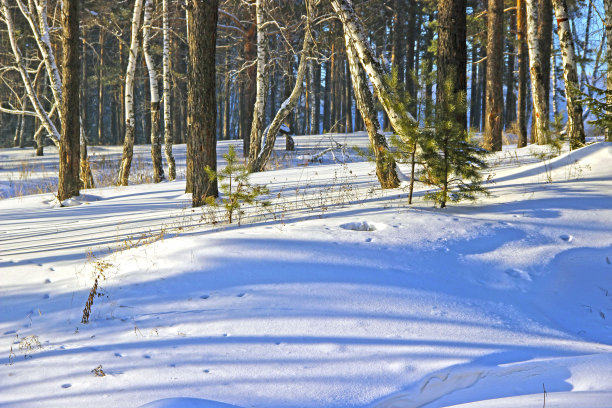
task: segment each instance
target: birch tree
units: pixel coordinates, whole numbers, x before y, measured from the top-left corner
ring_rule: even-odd
[[[261,151],[262,137],[265,115],[265,100],[267,92],[266,69],[267,71],[266,54],[266,41],[264,30],[264,4],[265,0],[255,0],[256,14],[257,48],[256,94],[250,138],[250,142],[249,161],[253,161],[257,158]]]
[[[138,35],[141,25],[141,19],[143,4],[143,0],[135,0],[134,9],[131,25],[131,42],[129,51],[128,64],[126,71],[125,90],[125,97],[124,101],[125,107],[125,133],[122,158],[118,183],[120,185],[127,186],[128,182],[133,154],[134,140],[135,133],[134,100],[134,77],[138,48]]]
[[[18,71],[21,77],[27,94],[31,104],[34,108],[36,116],[40,119],[48,134],[47,135],[59,149],[61,136],[55,125],[43,107],[35,92],[32,81],[29,74],[24,61],[21,50],[18,45],[17,42],[13,20],[7,0],[1,0],[2,12],[7,29],[9,40]]]
[[[542,59],[538,42],[537,29],[537,0],[526,0],[527,30],[527,37],[529,57],[531,86],[537,139],[536,142],[541,145],[546,144],[549,139],[547,110],[546,107],[546,97],[544,83],[548,78],[543,75]]]
[[[175,161],[173,155],[173,139],[171,118],[170,87],[171,80],[170,75],[169,50],[169,39],[170,35],[169,24],[168,0],[163,0],[162,9],[163,17],[163,82],[164,116],[164,150],[168,168],[168,176],[169,180],[174,180],[176,176]]]
[[[606,44],[606,57],[608,64],[606,78],[606,88],[607,92],[606,97],[607,106],[612,106],[612,64],[609,62],[612,61],[612,0],[603,0],[605,11],[605,22]],[[612,129],[606,129],[605,134],[606,141],[612,142]]]
[[[567,8],[566,0],[553,0],[553,4],[557,21],[557,30],[561,51],[563,63],[563,74],[565,85],[567,109],[567,132],[570,142],[570,149],[575,149],[584,145],[585,141],[585,135],[582,117],[582,105],[579,98],[580,87],[578,79],[574,47]]]
[[[526,117],[528,81],[527,77],[528,73],[528,52],[526,38],[526,7],[525,0],[517,0],[517,30],[518,52],[518,83],[517,124],[519,134],[517,147],[521,148],[527,146],[527,128]]]
[[[157,73],[151,53],[151,16],[153,12],[153,0],[146,0],[144,7],[143,34],[143,52],[149,76],[150,94],[150,106],[151,128],[150,140],[151,144],[151,153],[154,177],[154,182],[159,183],[165,178],[162,163],[160,129],[160,100],[157,76]]]
[[[262,171],[268,161],[274,147],[278,133],[283,122],[287,117],[295,108],[303,89],[303,85],[308,67],[308,58],[310,54],[310,49],[312,45],[312,39],[310,29],[310,18],[307,18],[307,24],[305,32],[297,74],[294,86],[289,96],[281,105],[270,124],[265,130],[263,136],[265,140],[265,144],[259,155],[253,160],[249,161],[249,171],[254,172]]]
[[[80,106],[79,99],[80,71],[79,34],[79,8],[80,0],[63,0],[61,4],[62,48],[62,97],[60,111],[62,127],[61,141],[59,151],[59,174],[58,197],[60,201],[79,195],[80,179]]]
[[[387,189],[396,188],[401,184],[397,175],[395,161],[389,153],[387,142],[385,137],[381,130],[377,112],[374,106],[373,97],[370,91],[366,75],[359,62],[356,51],[350,36],[345,32],[346,53],[356,102],[368,134],[369,140],[375,156],[376,170],[377,177],[382,188]]]
[[[361,64],[369,78],[383,107],[389,118],[391,125],[398,134],[403,135],[410,134],[412,125],[415,124],[415,120],[410,113],[396,108],[401,105],[399,102],[399,96],[395,90],[390,87],[386,79],[388,75],[375,57],[374,53],[367,41],[368,36],[361,22],[355,12],[351,0],[330,0],[332,6],[343,25],[345,32],[353,42],[354,48]]]

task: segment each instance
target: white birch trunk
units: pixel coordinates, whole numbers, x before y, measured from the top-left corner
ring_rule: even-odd
[[[263,30],[264,18],[264,13],[263,9],[265,0],[256,0],[256,16],[257,38],[257,62],[256,85],[256,96],[250,138],[250,143],[249,162],[256,160],[261,151],[263,129],[265,114],[266,80],[266,41],[265,34]]]
[[[51,85],[51,88],[55,103],[59,106],[62,98],[61,91],[61,81],[50,40],[50,31],[47,20],[47,0],[28,0],[28,7],[20,0],[16,0],[18,6],[20,10],[30,26],[38,47],[41,53]]]
[[[164,128],[164,147],[165,155],[168,166],[168,176],[169,180],[174,180],[176,176],[175,162],[172,151],[173,143],[173,139],[171,121],[170,87],[171,77],[170,79],[169,52],[169,38],[170,34],[169,29],[169,23],[168,0],[163,0],[163,72]]]
[[[532,89],[533,104],[535,115],[535,122],[537,139],[537,143],[541,145],[548,143],[548,119],[545,114],[546,110],[546,105],[544,85],[544,80],[542,70],[542,63],[537,33],[537,23],[536,19],[537,13],[537,0],[526,0],[527,16],[527,37],[529,57],[530,74]]]
[[[285,119],[294,109],[302,92],[304,79],[305,78],[308,64],[308,58],[312,41],[309,23],[307,23],[303,45],[295,85],[290,95],[281,105],[270,125],[266,129],[263,133],[265,138],[265,144],[260,154],[253,160],[249,161],[249,171],[254,172],[258,172],[263,170],[273,150],[277,135],[282,124]]]
[[[565,85],[567,106],[567,132],[570,142],[570,149],[575,149],[584,145],[585,141],[584,127],[582,117],[582,105],[579,98],[580,92],[574,48],[567,9],[566,0],[553,0],[553,4],[557,21],[557,31],[560,44],[563,63],[563,73]]]
[[[368,36],[361,22],[358,18],[353,8],[351,0],[330,0],[333,8],[341,21],[346,32],[353,42],[357,55],[375,90],[376,94],[389,118],[391,125],[400,136],[410,134],[411,130],[411,126],[415,124],[415,120],[409,112],[395,108],[400,105],[399,96],[388,85],[385,78],[387,74],[376,58],[373,51],[369,45],[367,40]]]
[[[12,51],[16,61],[17,67],[25,87],[26,92],[35,111],[48,133],[47,137],[49,137],[59,149],[60,134],[49,116],[45,111],[40,101],[37,97],[30,78],[24,63],[21,51],[18,46],[15,34],[14,24],[10,12],[8,4],[8,0],[1,0],[2,11],[7,29]]]
[[[383,189],[397,188],[400,184],[396,169],[396,164],[394,159],[389,153],[386,139],[381,130],[372,96],[365,73],[359,62],[352,40],[345,31],[345,46],[356,103],[364,122],[375,157],[377,178]]]
[[[141,19],[143,4],[143,0],[135,0],[134,11],[131,26],[131,42],[129,52],[128,65],[126,71],[125,96],[125,137],[123,149],[122,159],[118,183],[127,187],[133,153],[135,123],[133,102],[134,84],[134,77],[138,48],[138,35],[141,25]]]
[[[558,114],[557,97],[556,93],[557,85],[556,62],[556,55],[554,51],[554,46],[555,45],[551,44],[551,50],[552,64],[551,68],[552,84],[552,90],[551,88],[552,95],[552,102],[553,116],[555,120]]]
[[[161,150],[160,125],[160,100],[157,73],[151,53],[150,49],[151,31],[151,16],[153,12],[153,0],[146,0],[144,7],[143,36],[143,51],[144,57],[148,71],[151,97],[150,101],[151,107],[151,133],[150,137],[151,145],[151,153],[154,175],[154,182],[159,183],[165,178],[163,170]]]
[[[607,106],[612,106],[612,63],[609,62],[612,61],[612,0],[604,0],[605,16],[606,45],[606,59],[608,62],[606,82],[606,89],[608,93],[606,97],[607,101]],[[612,141],[612,129],[606,129],[605,133],[606,141]],[[606,113],[611,114],[610,110]]]

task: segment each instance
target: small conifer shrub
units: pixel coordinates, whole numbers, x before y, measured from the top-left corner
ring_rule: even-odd
[[[471,141],[467,132],[457,118],[466,112],[467,106],[465,93],[457,93],[453,92],[452,82],[448,81],[444,85],[445,99],[437,104],[433,121],[433,131],[430,137],[421,141],[422,152],[421,159],[424,165],[424,170],[421,174],[421,181],[428,185],[439,188],[426,194],[424,198],[433,200],[443,209],[448,201],[475,200],[477,194],[489,194],[482,184],[482,178],[481,171],[487,167],[483,159],[487,152],[476,144]]]
[[[239,163],[234,146],[230,146],[228,152],[223,155],[228,164],[221,170],[216,172],[208,167],[205,169],[210,180],[216,179],[219,183],[219,188],[222,193],[218,202],[214,197],[207,198],[207,204],[213,206],[222,205],[225,209],[228,222],[232,224],[236,212],[240,218],[243,213],[242,208],[243,204],[252,204],[256,202],[259,197],[270,192],[265,186],[255,186],[250,184],[248,169],[246,165]],[[266,200],[258,202],[265,206],[269,204]]]

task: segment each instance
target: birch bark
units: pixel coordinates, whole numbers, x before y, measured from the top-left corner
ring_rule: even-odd
[[[536,0],[526,0],[527,30],[527,38],[529,58],[531,85],[537,138],[536,142],[541,145],[546,144],[549,139],[548,123],[544,82],[549,78],[544,78],[543,74],[542,59],[538,42],[536,17],[538,13],[536,8],[537,4]]]
[[[164,150],[166,159],[168,166],[168,177],[170,181],[176,179],[175,161],[173,155],[173,139],[171,117],[171,107],[170,84],[171,80],[170,75],[169,50],[169,39],[170,35],[169,26],[169,21],[168,0],[164,0],[162,5],[163,11],[163,83],[164,117]]]
[[[517,124],[519,134],[517,147],[521,148],[527,146],[527,128],[526,119],[527,99],[528,81],[527,77],[528,73],[528,52],[526,38],[526,7],[525,0],[517,0],[517,30],[518,52],[518,83]]]
[[[266,40],[263,28],[264,20],[264,11],[263,9],[265,0],[256,0],[256,19],[257,41],[257,62],[256,85],[256,95],[250,137],[250,141],[249,162],[255,160],[259,155],[261,151],[263,126],[264,126],[265,110],[265,97],[267,92],[266,85],[266,72],[267,68],[266,57]]]
[[[158,183],[165,179],[162,162],[160,130],[160,100],[157,73],[151,53],[150,49],[151,31],[151,16],[154,10],[153,0],[146,0],[144,7],[143,34],[143,52],[149,76],[150,92],[151,120],[150,140],[151,144],[151,156],[152,158],[154,182]]]
[[[557,31],[560,44],[563,63],[563,73],[566,93],[567,111],[567,135],[570,141],[570,149],[575,149],[584,145],[585,141],[585,135],[582,117],[582,105],[579,98],[580,86],[578,78],[573,41],[569,21],[566,0],[553,0],[554,9],[557,21]]]
[[[280,108],[276,113],[271,123],[264,132],[265,140],[265,144],[261,152],[255,159],[249,162],[249,171],[254,172],[262,171],[268,161],[274,146],[280,127],[285,119],[294,109],[302,92],[304,79],[305,78],[308,65],[308,58],[312,41],[309,27],[307,24],[302,49],[302,54],[300,58],[296,80],[292,91],[288,98],[282,103]]]
[[[368,85],[366,74],[361,66],[351,39],[349,35],[345,32],[346,53],[356,102],[368,134],[371,146],[375,155],[376,171],[377,177],[382,188],[386,189],[396,188],[401,184],[397,175],[395,161],[389,153],[386,139],[381,130],[376,109],[374,108],[373,98]]]
[[[367,34],[361,22],[358,18],[353,8],[351,0],[330,0],[332,6],[342,23],[346,33],[353,42],[355,50],[360,62],[369,78],[383,107],[389,118],[391,125],[398,134],[403,135],[409,134],[411,130],[411,126],[415,121],[411,114],[403,110],[395,109],[399,104],[399,97],[396,93],[387,83],[385,78],[386,73],[375,57],[373,51],[369,45],[367,39]]]
[[[122,158],[118,183],[120,185],[127,186],[129,177],[133,153],[135,125],[135,119],[133,102],[134,86],[134,75],[136,67],[136,62],[138,50],[138,35],[141,25],[141,19],[143,4],[143,0],[135,0],[134,9],[131,25],[131,42],[129,51],[128,64],[126,71],[125,90],[125,134]]]
[[[606,97],[607,101],[607,106],[612,106],[612,64],[609,62],[612,61],[612,0],[604,0],[605,16],[606,47],[606,59],[608,63],[606,81],[606,89],[608,92]],[[612,142],[612,129],[606,129],[605,136],[606,141]],[[611,114],[610,110],[606,113]]]
[[[2,11],[7,29],[9,40],[14,57],[28,97],[38,116],[48,133],[47,138],[48,136],[59,149],[61,135],[48,115],[44,110],[40,101],[37,97],[31,80],[25,66],[21,51],[17,43],[15,35],[15,29],[8,5],[8,0],[1,0]]]

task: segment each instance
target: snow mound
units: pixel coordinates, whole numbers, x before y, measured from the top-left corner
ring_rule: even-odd
[[[43,203],[48,204],[53,208],[64,207],[72,207],[82,205],[82,204],[100,200],[100,196],[82,194],[78,196],[67,199],[60,202],[56,196],[54,199],[48,200],[44,200]]]
[[[361,221],[357,222],[353,222],[347,223],[340,225],[340,227],[347,230],[360,231],[375,231],[378,229],[375,224],[367,222],[368,221]]]
[[[151,402],[141,406],[141,408],[241,408],[237,406],[205,399],[191,398],[168,398]]]

